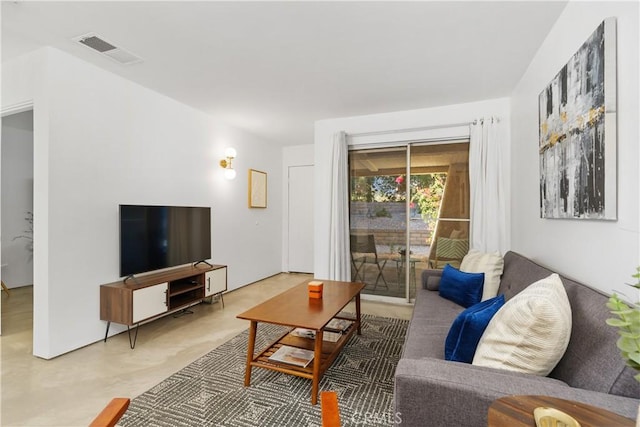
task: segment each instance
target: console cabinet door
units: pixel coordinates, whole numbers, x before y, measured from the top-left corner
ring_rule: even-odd
[[[168,283],[163,283],[135,290],[133,292],[133,323],[137,323],[143,320],[163,313],[168,310],[167,299]]]
[[[223,292],[227,290],[227,268],[223,267],[205,273],[205,297],[217,294]]]

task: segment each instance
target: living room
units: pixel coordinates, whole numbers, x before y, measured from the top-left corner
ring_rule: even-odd
[[[2,115],[29,109],[34,110],[34,226],[38,243],[34,245],[34,328],[33,355],[48,360],[103,339],[105,323],[99,320],[99,285],[117,279],[118,258],[117,205],[124,203],[195,205],[212,206],[212,244],[215,263],[229,265],[229,292],[286,270],[286,171],[290,165],[313,164],[315,185],[314,276],[329,278],[328,218],[330,171],[330,143],[336,131],[358,134],[392,132],[420,128],[438,128],[472,121],[478,117],[499,116],[510,137],[507,152],[509,248],[564,274],[606,292],[620,291],[640,262],[638,148],[638,2],[568,2],[509,93],[425,108],[388,109],[382,112],[317,117],[313,138],[284,146],[273,146],[263,137],[229,125],[222,120],[160,94],[56,48],[44,47],[2,62]],[[539,218],[538,121],[538,94],[604,18],[615,16],[617,21],[617,168],[617,221],[548,220]],[[268,209],[246,209],[246,170],[250,168],[268,172]],[[217,163],[230,145],[238,151],[233,165],[239,172],[235,181],[223,180]],[[6,8],[28,6],[20,3],[3,5],[3,21]],[[127,331],[114,325],[112,333]]]

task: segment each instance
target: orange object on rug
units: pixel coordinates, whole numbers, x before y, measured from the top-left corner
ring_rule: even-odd
[[[321,403],[322,423],[322,427],[340,427],[340,418],[338,402],[337,397],[337,393],[332,391],[322,391],[321,394]]]

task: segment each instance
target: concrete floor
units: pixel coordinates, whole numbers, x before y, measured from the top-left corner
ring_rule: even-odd
[[[0,339],[1,403],[0,426],[87,426],[113,397],[135,397],[249,327],[248,322],[234,317],[239,313],[311,277],[303,274],[280,274],[225,294],[225,309],[219,303],[198,305],[193,308],[194,314],[177,317],[167,316],[140,327],[136,347],[131,351],[126,332],[110,338],[106,343],[100,341],[51,360],[44,360],[32,356],[33,322],[32,287],[12,289],[10,298],[2,292],[2,335]],[[413,306],[362,301],[362,313],[388,317],[410,319]],[[353,303],[346,310],[355,312]]]

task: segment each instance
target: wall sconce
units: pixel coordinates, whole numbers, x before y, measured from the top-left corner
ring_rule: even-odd
[[[220,166],[225,169],[224,174],[225,178],[229,180],[233,180],[236,176],[236,172],[232,166],[232,161],[236,156],[236,150],[230,147],[225,150],[225,155],[226,159],[220,160]]]

